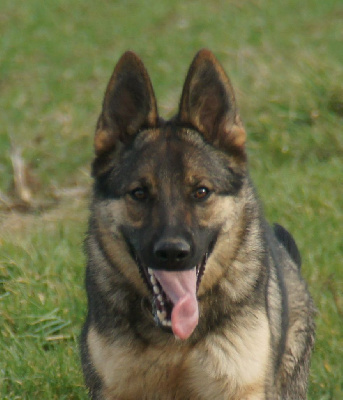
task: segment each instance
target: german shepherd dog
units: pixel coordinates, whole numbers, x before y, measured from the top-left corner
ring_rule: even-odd
[[[311,352],[314,341],[313,303],[300,273],[301,256],[292,237],[280,224],[271,228],[265,220],[247,170],[246,135],[237,111],[234,93],[229,79],[212,53],[204,48],[195,56],[186,78],[177,115],[167,122],[159,117],[151,81],[141,60],[133,52],[126,52],[116,66],[107,88],[95,135],[95,158],[92,165],[94,189],[86,248],[88,260],[86,275],[86,286],[88,297],[88,314],[81,336],[82,365],[87,386],[92,400],[210,400],[305,399]]]

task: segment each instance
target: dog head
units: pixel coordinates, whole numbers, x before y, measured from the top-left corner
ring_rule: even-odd
[[[220,254],[217,249],[217,238],[228,233],[234,226],[240,212],[238,199],[246,174],[245,133],[237,113],[234,93],[230,81],[212,53],[207,50],[201,50],[192,61],[183,89],[178,114],[168,122],[159,118],[154,92],[149,77],[141,60],[132,52],[125,53],[116,66],[107,88],[95,135],[95,159],[93,163],[93,175],[95,179],[95,191],[94,212],[98,214],[100,239],[113,264],[135,287],[138,293],[145,295],[150,291],[156,322],[165,327],[170,327],[176,336],[187,340],[199,322],[198,296],[210,289],[223,272],[220,266]]]

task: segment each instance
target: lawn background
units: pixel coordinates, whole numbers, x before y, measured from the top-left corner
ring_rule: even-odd
[[[153,82],[161,115],[168,117],[175,112],[187,69],[196,51],[204,46],[210,48],[225,67],[234,85],[242,118],[247,128],[251,173],[263,201],[268,219],[282,224],[294,234],[303,256],[303,271],[318,309],[316,346],[312,362],[309,399],[343,399],[343,275],[342,271],[343,135],[343,3],[339,0],[269,0],[155,1],[25,0],[2,0],[0,14],[0,399],[86,399],[79,362],[78,339],[85,311],[85,295],[83,285],[84,257],[82,249],[88,214],[87,206],[90,186],[89,167],[92,157],[92,138],[105,87],[118,57],[127,49],[135,50],[144,61]]]

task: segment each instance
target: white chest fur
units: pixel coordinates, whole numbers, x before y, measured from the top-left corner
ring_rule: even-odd
[[[139,399],[156,400],[193,400],[263,399],[266,374],[268,370],[269,346],[270,337],[267,318],[262,314],[255,315],[253,326],[236,327],[235,331],[229,330],[221,330],[221,334],[210,334],[205,339],[194,346],[176,340],[172,337],[162,345],[150,346],[137,345],[126,338],[110,343],[93,329],[89,329],[88,344],[91,357],[96,370],[104,383],[104,397],[109,400]]]

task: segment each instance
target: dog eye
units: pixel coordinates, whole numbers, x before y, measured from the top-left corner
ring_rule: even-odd
[[[196,200],[205,200],[211,193],[211,191],[206,187],[198,187],[193,193],[193,198]]]
[[[148,191],[147,189],[142,187],[140,187],[133,189],[130,193],[131,197],[136,200],[141,201],[143,201],[147,199],[148,197]]]

